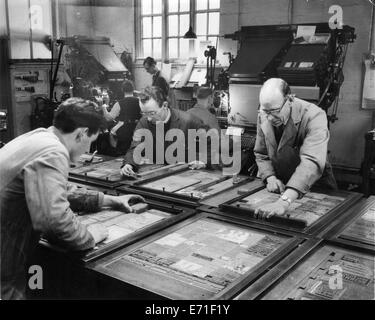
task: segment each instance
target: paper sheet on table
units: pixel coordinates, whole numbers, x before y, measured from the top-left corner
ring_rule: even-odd
[[[302,37],[306,40],[307,40],[312,36],[315,34],[316,26],[303,26],[301,25],[297,27],[297,33],[296,38]]]

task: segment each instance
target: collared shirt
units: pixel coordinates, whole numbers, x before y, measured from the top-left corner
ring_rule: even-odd
[[[166,119],[162,122],[165,124],[167,124],[170,120],[171,116],[171,112],[169,108],[168,109],[168,113]]]

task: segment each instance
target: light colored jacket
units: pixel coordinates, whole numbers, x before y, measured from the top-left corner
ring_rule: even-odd
[[[277,172],[275,166],[283,150],[287,147],[293,148],[299,156],[299,162],[290,178],[285,182],[287,187],[293,188],[303,194],[307,193],[313,184],[321,177],[326,166],[327,156],[327,147],[329,139],[329,133],[326,114],[322,109],[313,104],[295,97],[291,103],[291,114],[285,127],[279,144],[277,145],[273,127],[264,114],[260,113],[258,117],[257,136],[254,151],[258,168],[258,174],[261,179],[265,180],[270,176],[275,175],[277,178],[283,172]],[[291,167],[294,164],[290,163]]]

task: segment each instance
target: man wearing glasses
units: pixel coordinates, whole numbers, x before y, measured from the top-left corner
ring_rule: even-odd
[[[156,125],[158,122],[164,124],[164,135],[171,129],[178,129],[182,131],[185,138],[188,138],[188,129],[209,129],[207,125],[197,117],[180,110],[170,108],[165,93],[158,87],[147,87],[140,95],[140,105],[142,117],[136,126],[132,143],[124,159],[124,165],[122,168],[121,172],[124,176],[131,177],[136,177],[135,171],[138,171],[140,164],[135,162],[134,157],[134,151],[138,144],[141,143],[141,137],[137,134],[137,130],[142,129],[150,130],[153,137],[153,158],[156,159],[156,150],[158,147],[156,138],[158,135],[156,132]],[[174,142],[168,141],[164,141],[164,151]],[[188,158],[188,141],[185,141],[185,154]]]
[[[329,133],[326,115],[324,111],[315,105],[292,96],[289,86],[283,79],[273,78],[265,82],[260,92],[260,107],[257,128],[257,136],[254,151],[258,168],[258,175],[266,183],[268,191],[282,194],[276,202],[261,206],[255,212],[258,218],[266,219],[274,215],[284,215],[293,201],[304,196],[310,189],[312,185],[328,189],[337,189],[330,164],[327,161],[327,146],[329,139]]]

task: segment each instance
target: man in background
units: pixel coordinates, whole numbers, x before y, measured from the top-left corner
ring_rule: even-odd
[[[146,72],[152,75],[152,86],[155,86],[160,88],[165,96],[168,97],[170,88],[168,83],[164,77],[162,76],[160,71],[156,65],[156,61],[151,57],[147,57],[144,61],[143,63],[144,69],[145,67]]]
[[[157,123],[162,123],[164,127],[164,136],[171,129],[179,129],[183,133],[186,140],[185,143],[185,160],[187,160],[189,151],[187,138],[188,138],[188,129],[208,129],[208,126],[203,123],[203,121],[191,114],[177,109],[171,108],[163,91],[158,87],[147,87],[140,95],[140,105],[142,117],[136,127],[132,143],[124,159],[124,165],[121,172],[124,176],[135,177],[136,175],[135,171],[138,171],[140,164],[135,162],[134,157],[134,151],[141,142],[141,137],[138,135],[137,130],[145,129],[152,133],[153,143],[152,147],[153,153],[153,159],[156,159],[156,150],[158,147],[156,139],[157,134],[156,133]],[[164,141],[164,148],[163,153],[172,143],[172,141]]]
[[[214,113],[213,104],[213,92],[211,88],[207,87],[198,87],[196,95],[197,100],[196,104],[192,108],[187,111],[188,113],[192,114],[200,119],[212,129],[217,129],[220,133],[220,127],[217,119]]]
[[[213,105],[213,92],[211,88],[207,87],[198,87],[196,94],[197,103],[190,109],[186,112],[195,116],[201,120],[206,126],[207,124],[208,129],[212,129],[216,130],[219,140],[219,145],[221,145],[220,141],[221,135],[221,130],[217,119],[214,113],[215,111]],[[211,139],[208,142],[207,157],[208,155],[208,163],[212,162],[211,161],[211,155],[212,151],[211,144]],[[202,168],[206,166],[201,163],[197,163],[195,167],[198,168]],[[220,169],[220,165],[210,166],[214,169]],[[220,148],[218,149],[214,149],[213,153],[214,152],[220,153]]]
[[[134,84],[129,80],[125,80],[122,85],[122,87],[124,94],[124,98],[114,104],[110,112],[108,112],[106,108],[103,109],[106,120],[113,123],[113,124],[110,130],[109,137],[112,146],[116,151],[116,155],[125,155],[130,146],[135,127],[138,121],[141,117],[139,103],[139,99],[134,96]]]

